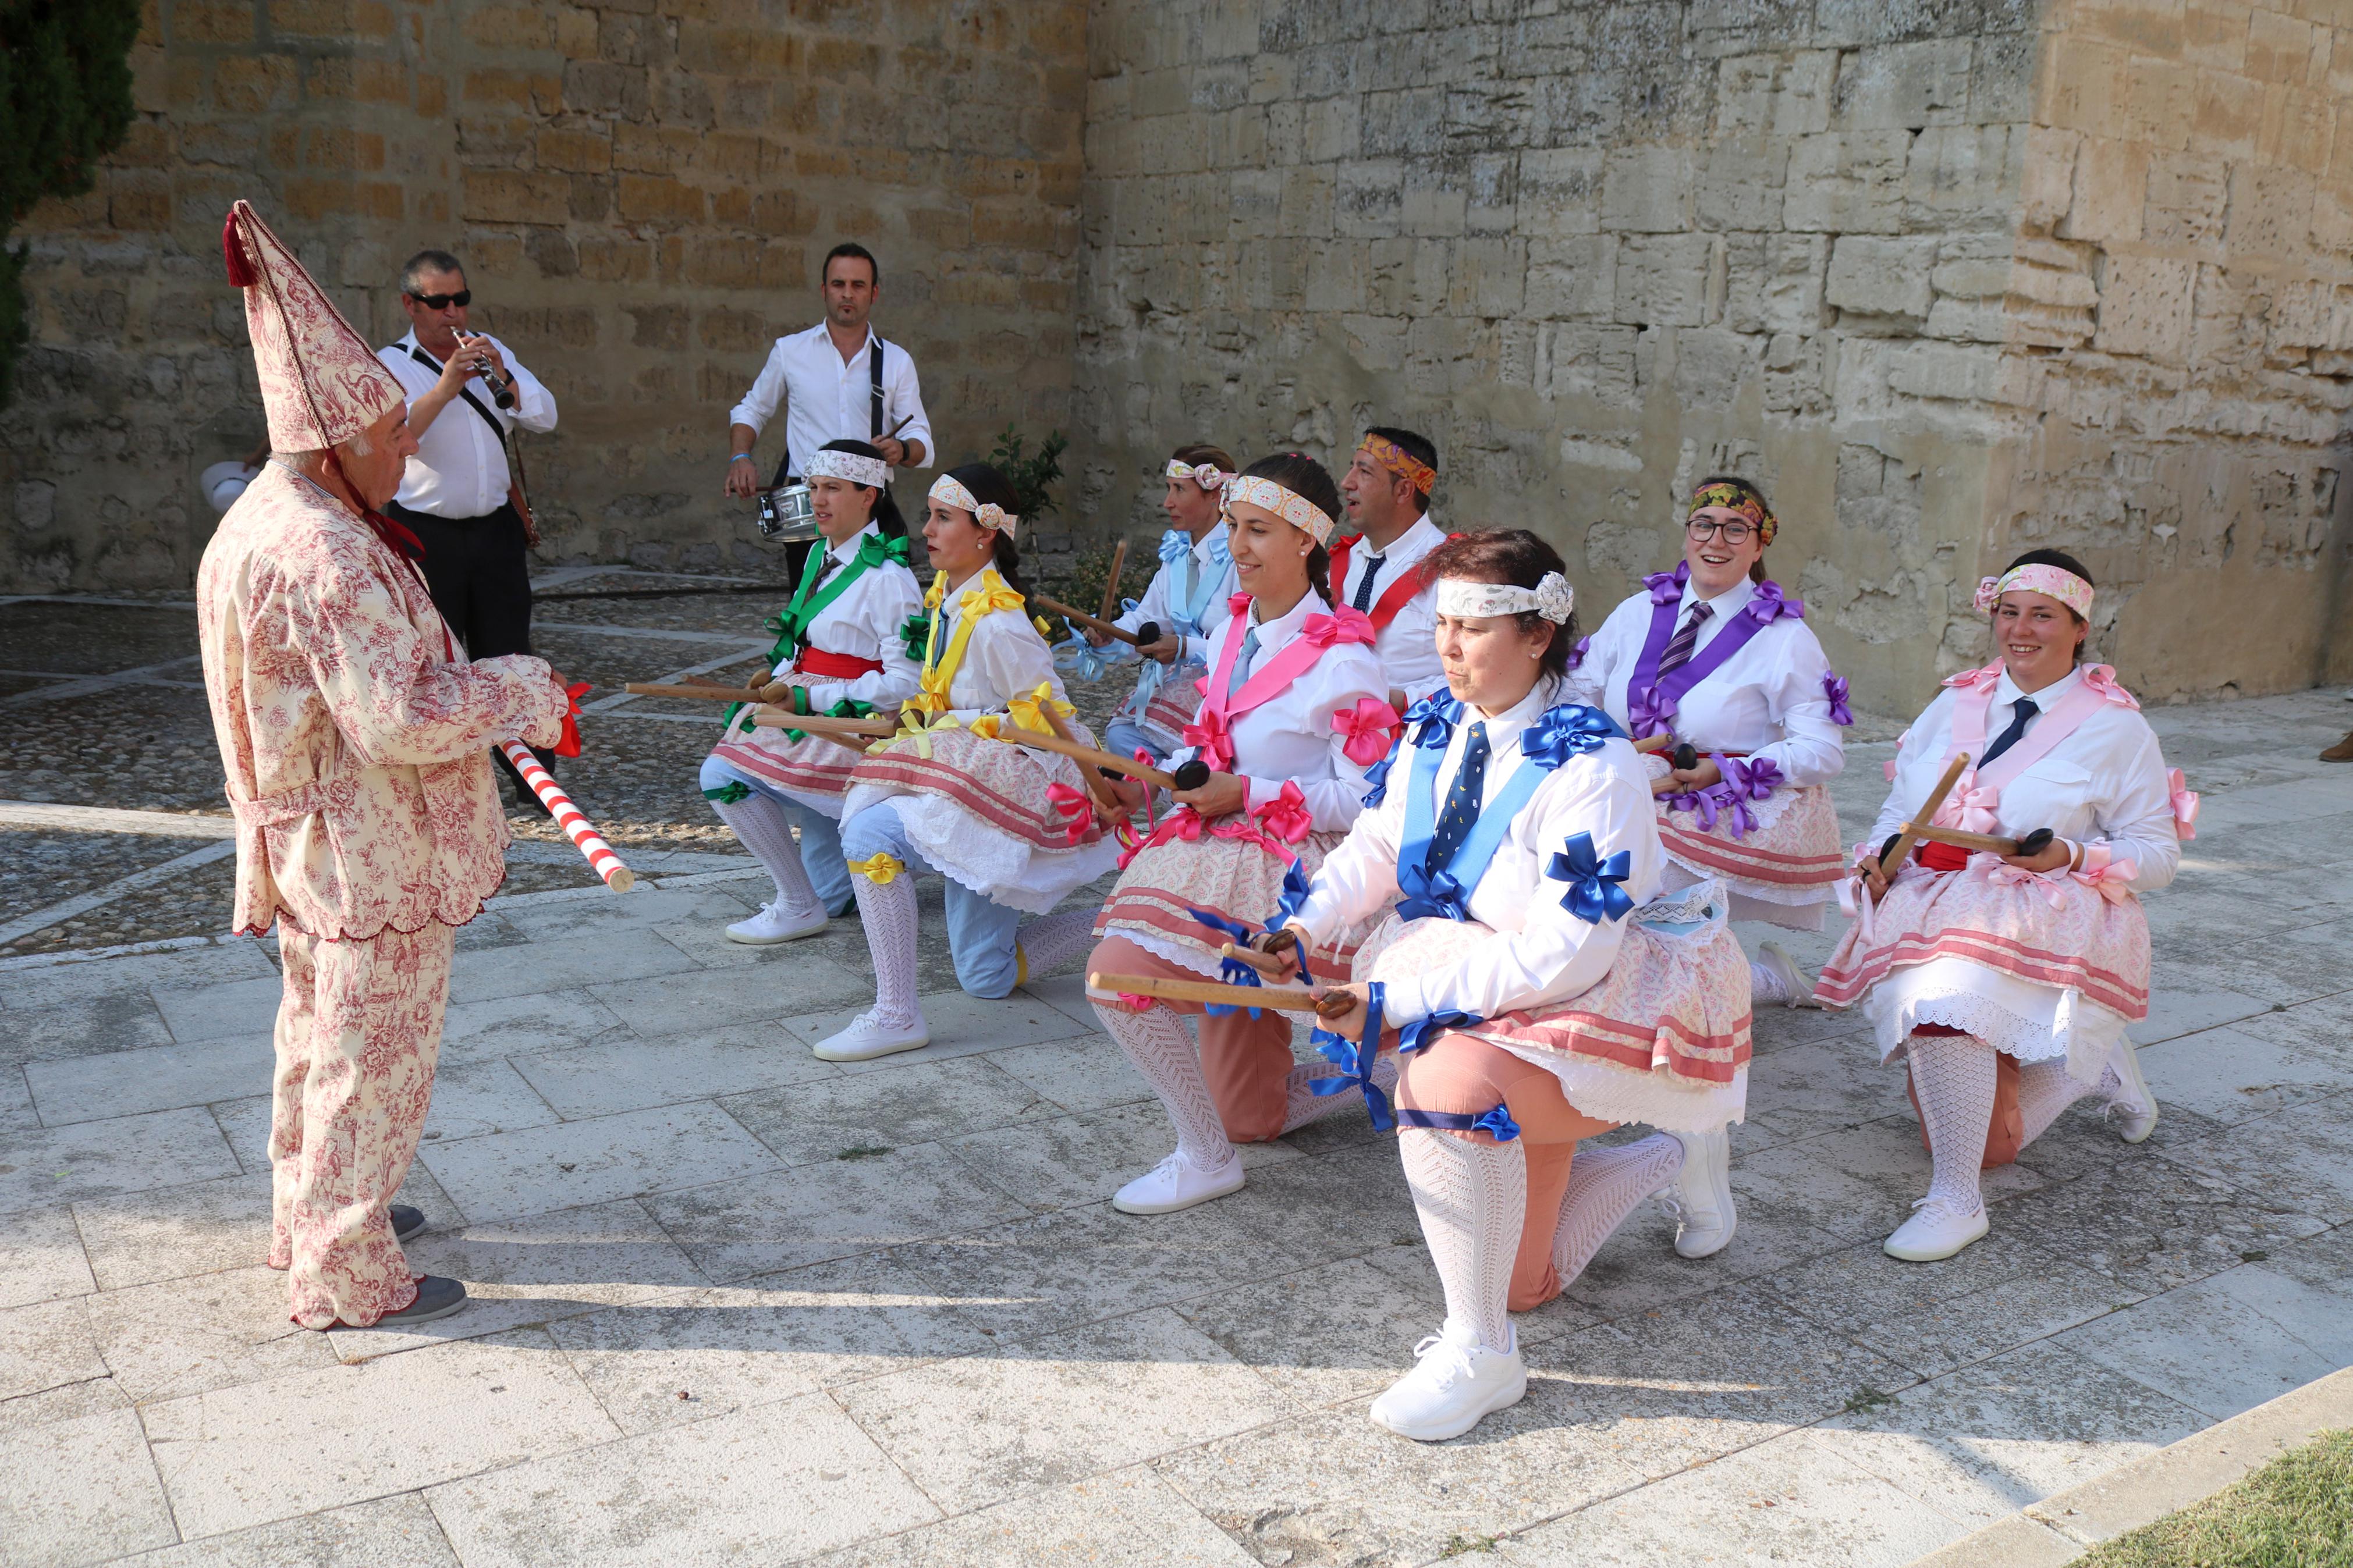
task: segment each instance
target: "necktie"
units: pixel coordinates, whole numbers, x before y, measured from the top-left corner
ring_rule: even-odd
[[[1482,721],[1470,726],[1460,766],[1450,787],[1432,839],[1426,866],[1431,872],[1445,869],[1477,820],[1483,801],[1483,778],[1490,750]]]
[[[1987,749],[1977,763],[1979,768],[1990,763],[2021,738],[2029,723],[2039,712],[2038,706],[2030,699],[2022,696],[2014,702],[2014,717],[2010,724]]]
[[[1249,678],[1250,668],[1259,646],[1259,638],[1255,626],[1246,626],[1244,638],[1234,663],[1229,679],[1228,693],[1229,697],[1240,689]]]
[[[1364,557],[1364,569],[1354,595],[1353,606],[1358,613],[1369,614],[1377,574],[1385,562],[1385,554],[1368,554]]]
[[[1704,600],[1694,603],[1683,625],[1678,629],[1662,653],[1658,667],[1658,674],[1662,677],[1689,661],[1694,652],[1701,628],[1713,614],[1710,605]]]

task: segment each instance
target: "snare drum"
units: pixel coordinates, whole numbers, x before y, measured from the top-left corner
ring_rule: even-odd
[[[760,491],[758,501],[757,529],[764,537],[782,542],[814,541],[819,534],[814,517],[812,489],[805,482],[797,480]]]

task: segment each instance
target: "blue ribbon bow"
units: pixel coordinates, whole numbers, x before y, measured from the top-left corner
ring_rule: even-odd
[[[1405,897],[1396,908],[1399,917],[1408,921],[1429,918],[1440,918],[1461,921],[1471,920],[1466,901],[1471,892],[1450,869],[1429,872],[1423,890]]]
[[[1248,927],[1212,912],[1187,906],[1187,912],[1199,923],[1224,935],[1237,947],[1248,946],[1255,934]],[[1225,957],[1219,962],[1222,979],[1232,984],[1262,987],[1264,982],[1255,968],[1235,958]],[[1205,1011],[1213,1016],[1226,1016],[1240,1009],[1229,1004],[1205,1003]],[[1261,1017],[1261,1008],[1250,1005],[1247,1010],[1252,1018]]]
[[[1463,712],[1463,705],[1450,695],[1433,693],[1410,705],[1402,718],[1402,727],[1413,731],[1415,746],[1426,750],[1442,750],[1448,745]]]
[[[1385,984],[1377,981],[1369,984],[1366,1029],[1361,1040],[1354,1042],[1320,1026],[1312,1031],[1311,1042],[1326,1060],[1341,1068],[1344,1076],[1310,1081],[1309,1089],[1319,1097],[1341,1092],[1352,1083],[1361,1089],[1376,1131],[1389,1131],[1397,1125],[1387,1097],[1373,1081],[1370,1069],[1377,1059],[1382,1026]]]
[[[1473,1027],[1484,1022],[1482,1017],[1458,1011],[1448,1010],[1433,1014],[1400,1027],[1399,1056],[1409,1055],[1431,1044],[1439,1035],[1451,1031]]]
[[[1570,888],[1560,902],[1574,917],[1597,924],[1607,919],[1621,919],[1633,909],[1632,900],[1620,885],[1630,873],[1630,852],[1621,849],[1602,861],[1589,833],[1581,831],[1566,839],[1565,853],[1556,853],[1545,871],[1548,878],[1567,882]]]
[[[1167,530],[1161,536],[1158,547],[1158,558],[1165,564],[1172,564],[1190,553],[1194,543],[1191,536],[1184,530]]]
[[[1468,1113],[1422,1110],[1415,1108],[1400,1108],[1397,1114],[1400,1126],[1461,1131],[1486,1131],[1499,1142],[1513,1141],[1520,1136],[1521,1129],[1511,1117],[1506,1105],[1501,1102],[1487,1111],[1475,1116]]]
[[[1626,734],[1604,711],[1583,704],[1563,703],[1547,710],[1522,732],[1520,745],[1524,757],[1541,768],[1556,769],[1572,756],[1595,752],[1610,740]]]
[[[1264,929],[1270,934],[1277,931],[1298,916],[1310,894],[1310,885],[1302,862],[1294,858],[1285,870],[1276,913]],[[1302,980],[1312,984],[1315,982],[1308,964],[1307,944],[1303,940],[1294,950],[1294,959]]]

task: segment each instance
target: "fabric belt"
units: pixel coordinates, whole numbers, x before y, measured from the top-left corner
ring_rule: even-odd
[[[1940,872],[1960,870],[1966,867],[1972,852],[1959,847],[1940,842],[1926,841],[1918,844],[1915,852],[1920,864],[1931,870]]]
[[[880,660],[810,647],[803,650],[794,660],[794,668],[798,672],[839,680],[849,680],[880,670],[883,668]]]
[[[240,798],[234,793],[229,794],[232,812],[240,827],[262,828],[284,826],[329,809],[347,809],[356,797],[360,784],[356,775],[337,775],[290,790],[255,798]]]

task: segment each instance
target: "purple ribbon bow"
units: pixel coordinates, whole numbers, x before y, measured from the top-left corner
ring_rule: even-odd
[[[1688,563],[1683,562],[1672,573],[1652,574],[1644,578],[1644,584],[1654,605],[1673,604],[1681,598],[1689,570]]]
[[[1629,692],[1629,725],[1637,740],[1672,731],[1672,721],[1679,709],[1676,700],[1653,687],[1645,687]]]
[[[1833,723],[1841,726],[1852,726],[1854,722],[1854,716],[1849,705],[1850,689],[1848,681],[1831,671],[1826,671],[1822,682],[1825,696],[1830,705],[1830,716]]]
[[[1802,601],[1786,597],[1778,583],[1769,579],[1757,584],[1755,593],[1742,613],[1765,625],[1785,615],[1802,620],[1805,612]]]

